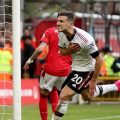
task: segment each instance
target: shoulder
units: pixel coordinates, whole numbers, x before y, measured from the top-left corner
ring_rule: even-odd
[[[66,36],[63,32],[58,32],[58,36],[60,41],[68,41],[68,40]]]
[[[58,33],[56,28],[54,27],[52,28],[50,28],[45,31],[44,35],[50,38],[58,38]]]
[[[53,33],[57,33],[57,31],[56,27],[51,27],[53,28],[48,28],[45,32],[49,34]]]
[[[93,37],[87,32],[81,29],[77,28],[74,28],[77,30],[76,34],[76,38],[77,36],[84,45],[85,43],[85,47],[87,45],[89,45],[95,41]]]

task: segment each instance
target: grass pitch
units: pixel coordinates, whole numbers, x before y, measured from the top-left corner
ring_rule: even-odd
[[[119,104],[115,105],[117,104],[111,105],[113,104],[109,105],[82,105],[70,104],[68,108],[68,110],[66,114],[65,115],[62,120],[120,120],[120,106]],[[41,120],[40,116],[39,115],[39,111],[38,106],[23,106],[22,109],[22,120]],[[49,119],[47,120],[51,120],[51,107],[49,104]]]

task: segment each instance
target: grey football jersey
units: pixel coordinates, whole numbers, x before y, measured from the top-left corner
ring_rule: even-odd
[[[71,41],[73,43],[78,43],[80,46],[80,50],[76,51],[78,52],[73,52],[72,55],[72,70],[79,71],[83,71],[81,72],[88,71],[94,71],[95,67],[95,60],[90,54],[95,52],[99,50],[98,49],[93,38],[90,34],[85,31],[75,27],[76,31],[77,31],[75,35]],[[59,46],[65,48],[67,48],[69,44],[70,43],[66,37],[66,35],[64,33],[60,32],[59,35]]]

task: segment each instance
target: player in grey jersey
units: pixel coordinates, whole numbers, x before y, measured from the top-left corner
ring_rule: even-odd
[[[92,54],[96,54],[97,53],[98,55],[98,48],[97,48],[94,40],[92,36],[86,32],[82,30],[75,27],[73,27],[74,31],[74,35],[73,40],[72,38],[69,42],[68,39],[67,40],[66,35],[62,32],[59,33],[59,46],[64,49],[64,48],[68,48],[69,47],[69,43],[78,44],[80,48],[80,49],[77,50],[79,51],[74,52],[70,55],[72,55],[72,62],[73,62],[72,66],[72,70],[79,71],[83,71],[81,72],[88,71],[94,71],[95,67],[95,57],[97,56],[93,57]]]
[[[97,86],[96,88],[96,81],[99,74],[102,63],[102,58],[97,47],[93,38],[90,34],[80,29],[73,26],[74,22],[74,14],[71,12],[65,11],[67,12],[64,12],[58,13],[57,20],[57,26],[59,33],[59,45],[61,54],[66,55],[71,54],[72,56],[72,70],[71,72],[63,84],[62,89],[60,95],[60,99],[59,104],[55,113],[55,115],[54,120],[60,120],[67,110],[67,107],[70,99],[77,93],[82,94],[82,96],[87,95],[91,97],[92,96],[98,96],[98,92],[95,91],[99,91],[99,95],[103,94],[104,93],[108,91],[104,89],[106,87]],[[115,84],[107,86],[112,90],[117,92],[118,88]],[[87,94],[86,92],[87,90]]]

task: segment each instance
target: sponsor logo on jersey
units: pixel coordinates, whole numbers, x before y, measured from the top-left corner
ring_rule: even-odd
[[[76,84],[72,84],[72,86],[76,88]]]

